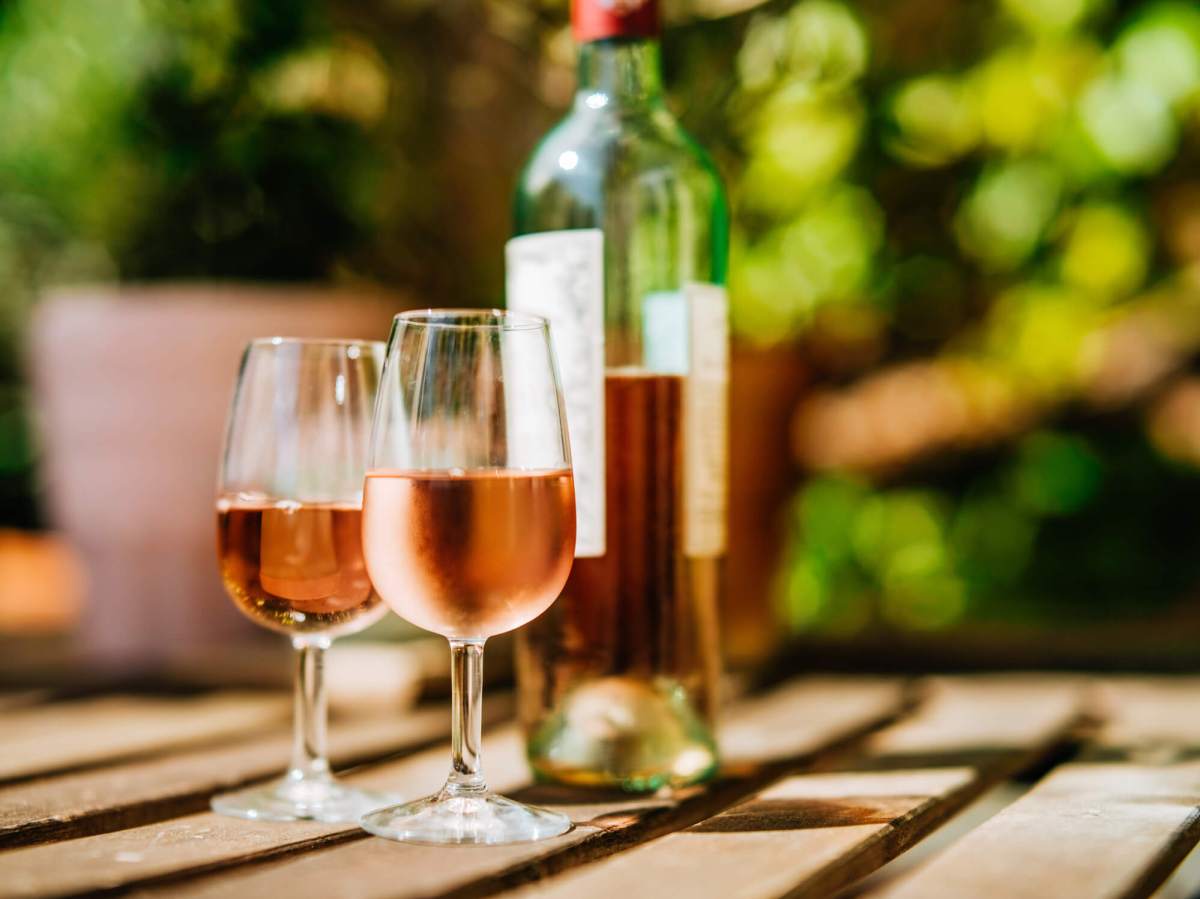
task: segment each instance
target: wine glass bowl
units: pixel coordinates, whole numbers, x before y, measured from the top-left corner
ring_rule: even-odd
[[[570,471],[527,472],[499,470],[436,473],[375,471],[368,474],[364,491],[366,556],[381,590],[397,613],[416,626],[453,639],[480,639],[509,631],[535,618],[555,600],[570,570],[576,524]]]
[[[389,342],[376,411],[364,492],[363,539],[367,569],[382,598],[400,617],[450,640],[452,697],[452,766],[446,785],[432,797],[372,812],[360,821],[369,832],[397,840],[439,844],[500,844],[545,838],[565,832],[572,825],[565,816],[496,796],[488,791],[479,762],[483,644],[487,638],[527,623],[551,606],[570,573],[575,541],[574,487],[561,391],[547,324],[541,318],[494,310],[432,310],[397,315]]]
[[[328,638],[358,632],[381,618],[386,610],[366,573],[361,541],[361,509],[358,504],[305,503],[244,495],[217,499],[218,543],[223,584],[239,610],[260,625],[291,636],[316,635]]]
[[[355,821],[363,812],[385,804],[388,798],[345,787],[334,780],[325,756],[326,709],[322,671],[324,651],[335,637],[363,630],[387,611],[367,574],[361,538],[361,495],[371,421],[384,353],[383,343],[367,341],[304,340],[275,337],[252,341],[244,353],[230,412],[216,502],[218,555],[224,588],[239,610],[256,623],[291,637],[297,655],[294,757],[285,776],[269,784],[213,797],[212,809],[236,817],[280,821],[310,819],[334,822]]]

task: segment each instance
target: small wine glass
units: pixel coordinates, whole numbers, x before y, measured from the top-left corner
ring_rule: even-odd
[[[561,390],[545,319],[502,311],[429,310],[399,314],[394,321],[376,411],[364,496],[363,540],[368,572],[384,600],[401,618],[450,640],[452,685],[452,765],[446,785],[435,796],[367,813],[360,822],[371,833],[396,840],[438,844],[500,844],[549,838],[571,829],[567,816],[527,805],[490,793],[480,765],[482,661],[485,639],[527,623],[551,605],[565,583],[573,561],[575,534],[574,486]]]
[[[386,611],[367,574],[362,551],[361,528],[362,489],[372,414],[386,347],[379,341],[305,340],[275,337],[252,341],[243,354],[227,430],[217,498],[218,551],[224,587],[240,611],[259,624],[289,636],[296,651],[293,757],[286,774],[272,783],[214,797],[210,806],[219,813],[242,818],[278,821],[310,819],[332,822],[356,821],[365,812],[388,803],[388,798],[343,786],[332,776],[326,756],[326,695],[323,680],[323,655],[334,637],[359,631],[380,619]]]

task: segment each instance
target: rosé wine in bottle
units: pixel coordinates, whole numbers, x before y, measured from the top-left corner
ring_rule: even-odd
[[[548,318],[562,374],[577,494],[577,543],[575,568],[554,610],[518,634],[518,697],[531,762],[540,779],[644,791],[696,782],[717,770],[714,717],[720,668],[717,619],[726,537],[729,339],[725,290],[729,214],[717,169],[667,109],[659,68],[659,0],[572,0],[572,21],[579,48],[579,84],[571,109],[535,149],[519,181],[514,204],[514,236],[507,246],[507,304],[515,310]]]
[[[514,629],[538,616],[555,600],[571,569],[576,521],[571,471],[526,471],[491,469],[478,471],[417,472],[378,470],[368,472],[365,483],[363,537],[368,567],[382,597],[396,613],[416,626],[452,638],[484,638]]]

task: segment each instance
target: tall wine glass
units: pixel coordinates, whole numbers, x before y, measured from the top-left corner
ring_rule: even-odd
[[[386,804],[387,798],[344,787],[333,778],[326,756],[326,696],[323,681],[323,655],[334,637],[359,631],[381,618],[385,610],[366,573],[361,540],[362,488],[372,416],[385,348],[381,342],[288,339],[275,337],[253,341],[244,353],[231,407],[217,497],[218,550],[224,586],[240,611],[259,624],[289,636],[296,651],[293,758],[286,775],[267,785],[213,797],[213,810],[237,817],[271,820],[355,821],[365,812]]]
[[[368,572],[385,602],[407,621],[448,638],[451,652],[452,698],[452,763],[448,780],[439,793],[424,799],[371,812],[360,821],[370,833],[398,840],[444,844],[500,844],[545,838],[565,832],[571,825],[566,816],[494,795],[488,790],[480,763],[482,662],[485,639],[523,625],[544,611],[556,598],[571,570],[575,536],[574,488],[560,385],[544,319],[501,311],[431,310],[398,315],[394,321],[376,411],[364,497],[364,544]]]

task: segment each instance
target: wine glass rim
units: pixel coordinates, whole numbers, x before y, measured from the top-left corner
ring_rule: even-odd
[[[380,340],[366,339],[297,337],[277,335],[255,338],[250,341],[250,346],[283,346],[287,345],[308,346],[326,346],[347,348],[354,347],[369,347],[379,349],[387,348],[385,342]]]
[[[493,308],[487,309],[459,308],[429,308],[403,312],[395,315],[395,321],[407,326],[459,330],[487,330],[510,331],[541,330],[547,328],[546,318],[537,315]]]

